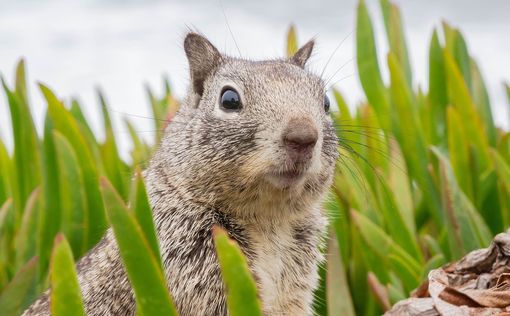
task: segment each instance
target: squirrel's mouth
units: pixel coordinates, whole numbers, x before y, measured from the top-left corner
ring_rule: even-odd
[[[293,186],[301,182],[301,181],[305,176],[305,170],[286,170],[284,171],[280,171],[270,172],[267,177],[268,181],[273,185],[278,188],[285,189]]]

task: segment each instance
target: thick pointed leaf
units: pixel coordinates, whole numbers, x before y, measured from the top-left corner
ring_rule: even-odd
[[[398,277],[401,281],[404,286],[406,293],[410,293],[413,290],[419,285],[421,280],[420,278],[421,272],[420,274],[416,274],[412,266],[406,260],[399,256],[393,254],[389,254],[387,258],[388,264],[389,266]]]
[[[160,140],[167,123],[170,118],[169,115],[174,114],[178,107],[178,103],[174,100],[170,94],[165,95],[164,98],[160,99],[156,98],[151,90],[147,85],[146,89],[149,99],[154,120],[156,132],[156,140],[159,141]]]
[[[480,158],[480,162],[481,170],[483,171],[487,168],[489,163],[488,144],[487,138],[485,136],[486,130],[477,112],[466,83],[463,79],[461,74],[453,58],[448,50],[444,50],[445,63],[451,102],[454,105],[458,112],[467,136],[469,140],[473,143]]]
[[[384,19],[388,41],[389,42],[390,50],[396,55],[398,60],[404,71],[406,79],[411,86],[412,84],[412,73],[407,50],[407,46],[403,29],[401,16],[398,7],[388,0],[382,0],[380,1]]]
[[[8,218],[13,215],[8,214],[13,211],[11,211],[13,202],[12,203],[12,198],[8,198],[5,202],[0,205],[0,237],[2,237],[6,238],[5,234],[7,230],[9,232],[13,230],[14,223],[13,225],[12,220],[12,219]]]
[[[363,88],[369,102],[375,109],[379,116],[387,116],[389,112],[389,102],[387,92],[381,77],[377,56],[377,52],[372,24],[365,2],[361,0],[358,5],[357,11],[356,34],[356,55],[359,77]],[[389,119],[382,124],[384,128],[389,128]]]
[[[473,182],[472,173],[465,171],[470,170],[469,151],[468,139],[464,132],[460,118],[455,108],[451,107],[448,107],[447,114],[448,140],[448,144],[450,156],[450,160],[458,182],[461,188],[472,201],[474,201]]]
[[[338,115],[334,115],[332,116],[338,120],[334,121],[339,125],[344,124],[348,125],[352,124],[352,117],[348,106],[346,102],[344,97],[340,91],[334,88],[333,89],[333,95],[337,105],[338,109]]]
[[[413,235],[416,234],[416,220],[414,212],[413,199],[407,170],[404,159],[404,156],[398,144],[395,140],[391,140],[390,145],[390,152],[388,160],[390,160],[388,173],[389,177],[388,184],[392,192],[399,192],[394,194],[395,202],[399,209],[403,220],[408,228],[412,233]]]
[[[127,180],[125,176],[122,172],[122,159],[120,158],[110,116],[110,111],[105,98],[102,92],[98,90],[98,94],[103,118],[103,123],[105,134],[105,142],[100,146],[102,155],[102,159],[107,177],[108,177],[119,193],[125,198],[127,198],[127,192],[126,188],[127,184]]]
[[[41,193],[40,187],[37,187],[29,197],[25,207],[20,227],[16,234],[15,244],[16,250],[16,266],[20,267],[31,258],[36,255],[37,235],[40,206],[39,202]]]
[[[510,167],[496,150],[491,150],[491,152],[495,167],[499,180],[506,193],[504,196],[508,197],[504,200],[507,200],[510,195]],[[510,212],[505,212],[502,208],[500,217],[501,219],[503,227],[510,227]],[[494,209],[493,212],[497,212]]]
[[[104,168],[102,164],[102,160],[98,141],[82,111],[80,103],[76,100],[71,100],[71,107],[69,111],[73,117],[75,119],[80,131],[84,137],[86,141],[89,146],[91,152],[94,159],[98,165],[97,167],[100,172],[103,172]]]
[[[122,199],[112,186],[106,179],[101,178],[101,186],[104,200],[109,221],[112,226],[122,259],[130,281],[134,291],[138,310],[145,316],[170,315],[177,315],[167,288],[166,280],[163,272],[161,266],[160,258],[157,258],[151,248],[150,244],[145,237],[144,233],[135,216],[125,205]]]
[[[398,207],[395,201],[394,195],[390,190],[384,178],[380,178],[377,182],[377,195],[379,199],[379,208],[385,220],[385,223],[388,228],[389,233],[393,240],[399,245],[418,262],[423,262],[423,256],[421,252],[417,241],[413,232],[413,228],[408,226],[407,222],[404,219],[402,212]]]
[[[376,181],[375,176],[374,168],[383,170],[387,170],[388,166],[391,162],[389,159],[389,147],[386,140],[386,136],[383,132],[384,130],[382,127],[377,115],[372,107],[367,106],[359,108],[360,118],[360,125],[363,126],[360,130],[362,134],[362,138],[360,146],[365,148],[366,152],[365,158],[368,160],[369,164],[364,164],[371,170],[366,170],[366,175],[372,178],[372,185]]]
[[[1,284],[6,284],[12,277],[15,272],[14,270],[15,256],[16,255],[14,243],[16,228],[17,228],[16,221],[16,217],[14,203],[12,198],[8,198],[0,207],[0,280]]]
[[[69,241],[76,258],[79,258],[87,249],[87,243],[90,226],[94,224],[89,222],[89,209],[87,204],[86,193],[84,189],[84,181],[82,172],[75,151],[67,139],[62,134],[57,131],[53,131],[53,137],[57,155],[57,160],[59,171],[60,194],[61,200],[60,200],[62,212],[61,215],[61,230]]]
[[[154,255],[156,258],[160,258],[160,253],[158,240],[152,214],[152,208],[150,207],[141,171],[137,168],[132,184],[130,196],[130,208],[134,210],[135,217],[143,232],[146,239],[150,245]]]
[[[475,60],[471,59],[471,73],[473,89],[473,100],[476,106],[477,110],[481,117],[484,122],[484,126],[486,127],[488,140],[491,146],[496,146],[497,138],[497,132],[492,113],[491,106],[488,93],[482,75],[478,66]]]
[[[28,105],[28,95],[26,85],[26,78],[25,63],[24,59],[20,59],[18,63],[16,68],[15,89],[16,94],[18,95],[20,99],[24,104]]]
[[[510,217],[510,212],[507,212],[503,204],[503,200],[507,200],[510,196],[500,193],[497,187],[501,185],[498,181],[498,173],[493,169],[489,169],[482,174],[478,182],[477,204],[475,205],[494,235],[504,230],[509,226],[510,222],[504,219]]]
[[[337,242],[340,253],[340,258],[342,258],[344,266],[348,266],[350,259],[350,249],[352,242],[350,234],[350,225],[347,206],[342,203],[341,197],[339,192],[335,192],[339,189],[334,183],[332,191],[327,199],[324,207],[328,214],[329,221],[331,226],[334,231],[334,235],[337,239]]]
[[[313,311],[317,315],[328,315],[328,310],[326,294],[326,276],[327,270],[325,264],[320,264],[318,268],[319,280],[318,284],[314,292],[314,298],[312,306]]]
[[[453,28],[445,22],[443,22],[443,27],[445,35],[446,48],[454,59],[456,64],[469,91],[472,91],[471,66],[470,59],[466,43],[462,35],[458,29]]]
[[[95,245],[102,237],[106,229],[106,221],[103,201],[98,186],[98,172],[91,153],[83,136],[80,131],[76,122],[71,115],[63,105],[56,97],[51,90],[43,85],[39,85],[48,104],[48,110],[54,125],[57,130],[64,135],[72,146],[75,152],[82,169],[89,210],[89,223],[95,223],[90,228],[89,240],[87,242],[88,247]]]
[[[0,292],[0,310],[4,316],[17,316],[20,314],[22,305],[35,277],[37,268],[37,257],[35,257],[30,260],[21,268],[19,270],[13,280]]]
[[[38,251],[40,268],[40,277],[43,278],[46,274],[49,263],[51,252],[56,234],[59,232],[61,223],[61,196],[59,178],[59,169],[53,136],[53,132],[55,128],[51,117],[47,115],[45,120],[43,146],[43,153],[42,157],[44,163],[42,188],[43,192],[43,210],[39,225],[39,236],[40,242]]]
[[[28,197],[38,184],[40,179],[41,166],[40,157],[40,146],[39,142],[29,107],[22,95],[23,92],[18,93],[9,89],[6,83],[2,80],[3,87],[6,94],[10,111],[14,143],[14,159],[15,177],[13,178],[16,189],[13,189],[13,195],[17,218],[19,221],[25,204]],[[18,68],[17,79],[20,85],[24,77],[24,68],[21,62]]]
[[[370,184],[367,179],[362,167],[360,165],[364,167],[368,162],[362,159],[360,154],[353,151],[341,149],[338,164],[337,163],[338,172],[335,179],[334,191],[339,199],[343,203],[342,207],[354,207],[360,210],[373,221],[378,223],[382,222],[381,216],[377,209],[376,204],[377,198]]]
[[[288,30],[287,35],[286,55],[289,57],[293,56],[297,51],[299,47],[298,48],[298,43],[296,29],[294,25],[291,25]]]
[[[326,283],[326,287],[328,311],[328,315],[339,315],[352,316],[356,315],[352,301],[345,267],[343,264],[339,247],[334,231],[331,229],[328,240],[328,246]]]
[[[12,195],[12,187],[11,182],[12,176],[11,172],[12,168],[12,164],[9,155],[5,146],[0,136],[0,206]]]
[[[55,239],[51,260],[50,274],[51,286],[51,294],[50,303],[52,316],[69,316],[67,315],[85,316],[83,304],[72,252],[68,243],[63,234],[58,234]]]
[[[377,254],[381,260],[388,260],[393,272],[397,274],[408,287],[409,291],[419,284],[420,280],[421,268],[418,262],[410,255],[406,252],[397,244],[379,227],[370,221],[369,219],[357,212],[352,211],[351,214],[355,224],[364,240],[367,243],[371,250]]]
[[[141,168],[145,168],[150,158],[151,150],[150,146],[143,140],[139,136],[135,128],[131,122],[125,119],[125,123],[127,127],[133,144],[131,152],[131,156],[133,164],[133,166],[138,166]]]
[[[257,296],[256,286],[247,264],[246,260],[239,246],[232,240],[228,236],[225,230],[216,225],[213,229],[214,242],[223,277],[227,290],[227,304],[230,316],[253,316],[262,315],[261,306],[260,302]]]
[[[487,247],[491,240],[492,235],[483,219],[466,196],[460,189],[455,179],[451,166],[446,158],[437,148],[433,148],[434,154],[438,157],[440,164],[440,168],[441,190],[443,203],[447,216],[447,223],[446,227],[449,234],[450,249],[454,258],[458,258],[469,251],[480,248]]]
[[[435,143],[441,142],[444,136],[446,129],[446,107],[448,103],[448,94],[445,70],[443,50],[439,42],[437,31],[434,30],[431,40],[429,50],[429,77],[428,84],[429,88],[428,101],[430,109],[429,113],[432,127],[433,127],[432,138],[432,142]]]
[[[405,158],[410,175],[414,178],[419,185],[426,199],[430,214],[434,217],[436,224],[441,225],[444,220],[438,193],[434,182],[429,173],[429,161],[423,133],[417,116],[418,114],[416,108],[413,104],[414,100],[412,95],[411,88],[405,80],[404,75],[395,56],[391,52],[388,56],[388,63],[390,71],[391,81],[391,94],[394,108],[393,111],[394,116],[393,121],[399,124],[394,124],[394,128],[396,132],[402,151],[406,153]]]

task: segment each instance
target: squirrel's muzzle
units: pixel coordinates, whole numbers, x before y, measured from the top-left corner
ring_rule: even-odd
[[[318,139],[318,132],[314,123],[307,119],[291,119],[288,124],[282,135],[284,146],[290,158],[295,162],[304,162],[311,159],[313,151]]]

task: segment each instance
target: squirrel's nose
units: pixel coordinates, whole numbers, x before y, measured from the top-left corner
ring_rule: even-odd
[[[292,155],[294,159],[304,160],[305,159],[309,159],[318,139],[318,132],[314,124],[310,120],[304,119],[292,119],[288,124],[283,134],[283,143],[288,153]]]

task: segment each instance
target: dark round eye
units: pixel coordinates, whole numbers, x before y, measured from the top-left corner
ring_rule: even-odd
[[[236,110],[240,110],[242,105],[240,99],[239,94],[235,90],[231,88],[227,88],[222,92],[221,99],[221,107],[226,110],[234,111]]]
[[[324,108],[326,112],[329,112],[330,106],[330,101],[327,95],[326,97],[325,95],[324,100]]]

